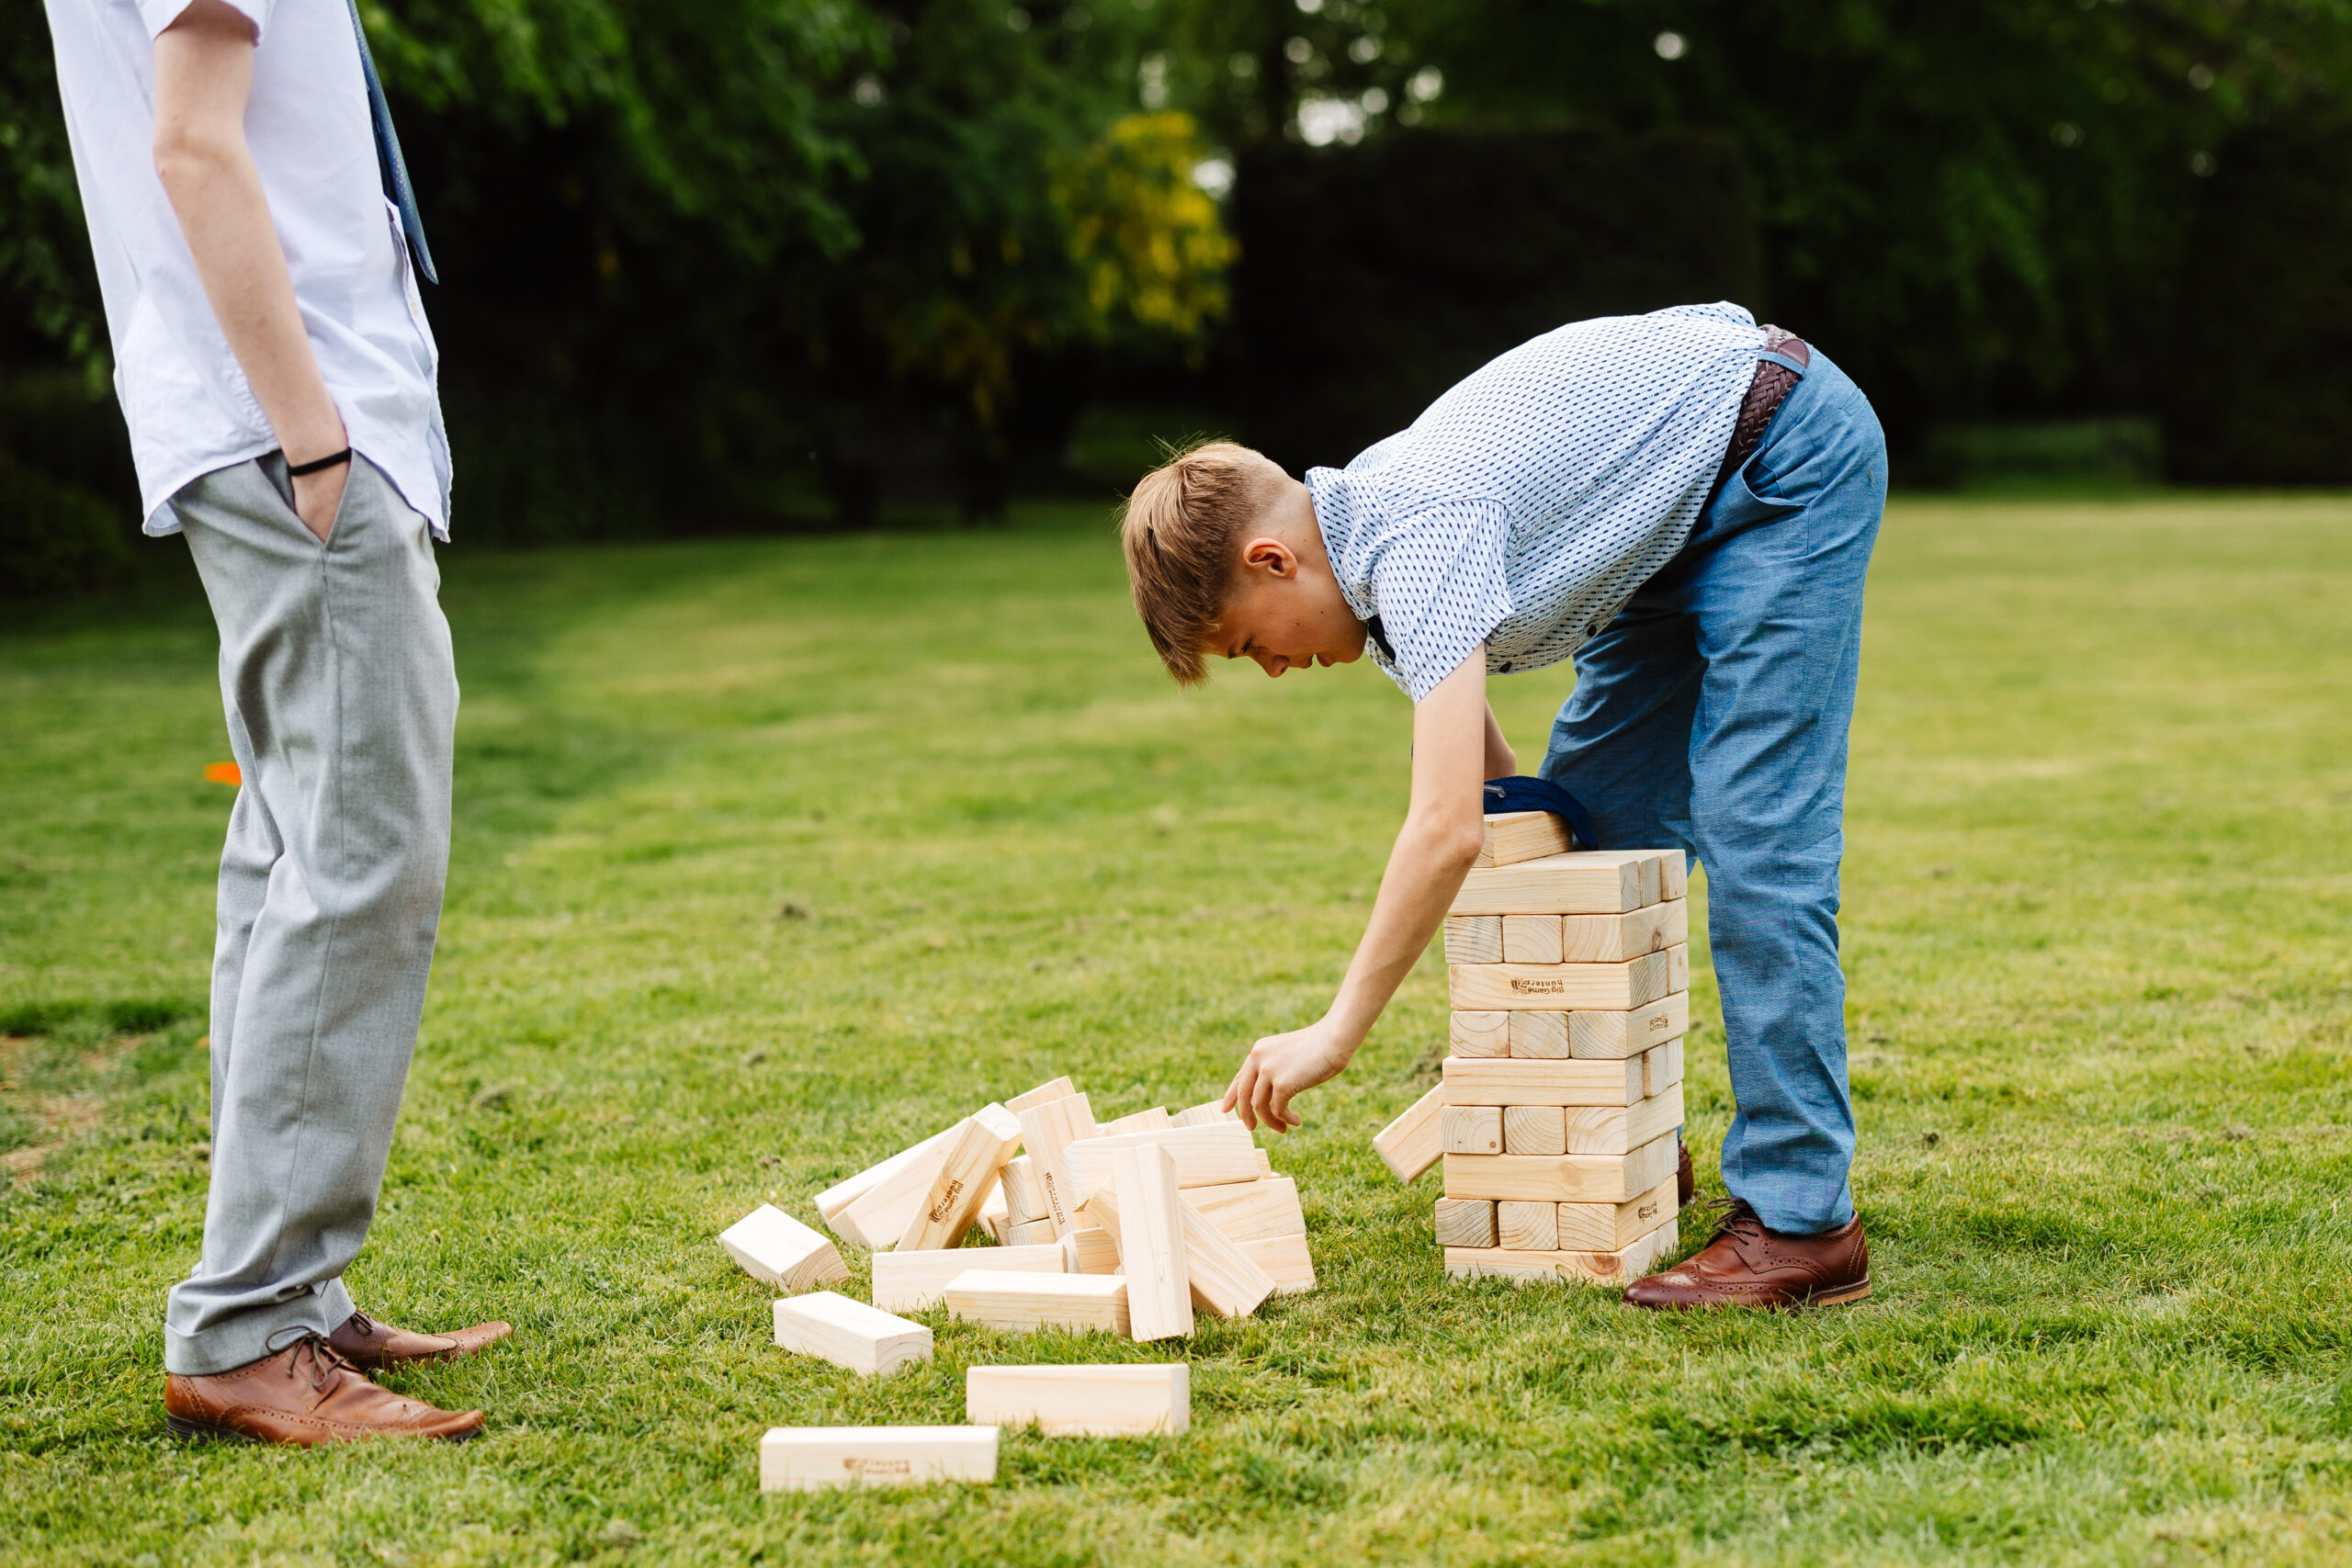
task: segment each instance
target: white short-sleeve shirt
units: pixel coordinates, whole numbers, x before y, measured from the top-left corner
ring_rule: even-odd
[[[394,209],[383,194],[356,39],[345,0],[227,0],[257,28],[254,82],[244,125],[312,349],[356,450],[367,456],[446,539],[451,466],[436,392],[437,355]],[[129,426],[149,534],[176,532],[169,498],[199,476],[277,449],[279,443],[220,331],[153,163],[153,38],[178,17],[190,0],[46,0],[69,136],[108,321],[118,396]]]
[[[1417,704],[1484,641],[1491,671],[1506,673],[1553,663],[1573,653],[1681,547],[1707,501],[1754,371],[1764,333],[1745,308],[1721,302],[1570,323],[1500,355],[1446,392],[1408,428],[1363,452],[1343,469],[1311,468],[1306,477],[1329,559],[1350,608],[1385,637],[1368,639],[1371,657]]]

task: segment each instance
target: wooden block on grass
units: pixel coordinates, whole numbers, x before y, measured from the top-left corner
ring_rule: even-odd
[[[1500,1010],[1453,1011],[1451,1015],[1449,1046],[1451,1055],[1465,1057],[1502,1057],[1510,1055],[1509,1021],[1513,1015]]]
[[[817,1285],[847,1281],[851,1275],[831,1239],[770,1205],[763,1204],[719,1235],[720,1246],[749,1275],[788,1292],[802,1291]]]
[[[1502,915],[1502,963],[1555,964],[1563,961],[1562,916],[1555,914]]]
[[[1097,1211],[1090,1196],[1090,1212],[1101,1212],[1117,1241],[1127,1286],[1127,1307],[1133,1337],[1141,1342],[1190,1336],[1193,1324],[1183,1208],[1179,1196],[1175,1156],[1162,1144],[1145,1144],[1114,1147],[1109,1151],[1104,1209]]]
[[[958,1247],[921,1250],[899,1249],[873,1257],[872,1296],[876,1308],[896,1313],[920,1311],[938,1304],[952,1280],[978,1267],[998,1272],[1059,1274],[1067,1272],[1062,1247],[1055,1241],[1043,1245],[1011,1246],[987,1248]]]
[[[816,1194],[812,1202],[830,1227],[836,1215],[878,1183],[938,1153],[961,1126],[960,1122],[925,1140]],[[1065,1077],[1045,1083],[1005,1102],[1006,1109],[1016,1113],[1035,1104],[1071,1093],[1070,1080]],[[903,1228],[903,1218],[897,1224],[881,1226],[877,1233],[885,1237],[884,1245]],[[842,1235],[859,1247],[876,1245],[857,1235]]]
[[[995,1426],[949,1426],[942,1427],[781,1427],[768,1429],[760,1444],[760,1490],[763,1492],[815,1490],[848,1486],[903,1486],[942,1482],[992,1483],[997,1475],[998,1429]]]
[[[1573,847],[1573,837],[1561,818],[1554,813],[1540,811],[1487,814],[1484,818],[1481,851],[1474,864],[1480,867],[1503,866],[1567,852]]]
[[[1440,1161],[1442,1155],[1440,1111],[1446,1102],[1447,1087],[1442,1080],[1379,1133],[1373,1140],[1374,1150],[1399,1180],[1409,1183]]]
[[[1046,1245],[1057,1245],[1058,1238],[1051,1220],[1037,1220],[1011,1225],[1000,1245],[1011,1247]]]
[[[1179,1196],[1190,1210],[1206,1219],[1237,1243],[1285,1235],[1306,1235],[1304,1218],[1295,1179],[1285,1177],[1182,1190]]]
[[[1686,990],[1631,1010],[1578,1011],[1569,1014],[1569,1056],[1581,1059],[1615,1059],[1634,1055],[1668,1040],[1682,1038],[1689,1029],[1689,998]]]
[[[962,1127],[961,1122],[817,1195],[814,1201],[828,1226],[840,1238],[855,1246],[870,1248],[892,1245],[926,1191],[944,1156],[946,1145]]]
[[[1316,1289],[1317,1278],[1306,1238],[1303,1234],[1272,1235],[1235,1244],[1239,1252],[1265,1272],[1272,1281],[1275,1292],[1284,1294],[1299,1293]]]
[[[1688,903],[1679,898],[1623,914],[1560,917],[1560,957],[1549,962],[1621,962],[1688,942]]]
[[[1562,1203],[1557,1205],[1557,1248],[1567,1250],[1614,1251],[1629,1247],[1675,1216],[1678,1209],[1675,1177],[1671,1177],[1636,1198],[1616,1204]]]
[[[1504,1249],[1549,1252],[1558,1250],[1557,1229],[1558,1211],[1561,1206],[1558,1202],[1515,1200],[1497,1202],[1497,1222],[1498,1244]]]
[[[1510,1058],[1527,1060],[1565,1060],[1569,1054],[1569,1014],[1565,1012],[1520,1010],[1505,1013]]]
[[[1041,1199],[1058,1235],[1067,1236],[1074,1227],[1074,1215],[1082,1199],[1070,1183],[1066,1151],[1069,1143],[1097,1135],[1089,1098],[1081,1092],[1041,1104],[1019,1113],[1025,1151],[1023,1157],[1031,1160]]]
[[[1532,1156],[1566,1154],[1567,1150],[1565,1134],[1564,1108],[1548,1105],[1515,1105],[1501,1108],[1503,1129],[1502,1153]]]
[[[1643,1100],[1640,1058],[1631,1057],[1614,1060],[1489,1060],[1449,1058],[1441,1063],[1442,1083],[1449,1106],[1535,1104],[1594,1106],[1626,1106]]]
[[[1007,1162],[1001,1174],[1001,1190],[1009,1224],[1021,1224],[1042,1219],[1050,1223],[1050,1211],[1036,1176],[1035,1163],[1032,1156],[1023,1155]]]
[[[993,1328],[1026,1332],[1047,1326],[1102,1331],[1125,1337],[1130,1333],[1125,1278],[1090,1274],[1027,1274],[975,1269],[949,1281],[943,1297],[950,1314]]]
[[[1623,1249],[1612,1251],[1545,1251],[1447,1249],[1445,1258],[1448,1273],[1457,1278],[1501,1277],[1523,1283],[1566,1281],[1625,1284],[1640,1277],[1679,1245],[1676,1223],[1669,1219],[1665,1224]]]
[[[1471,869],[1450,908],[1452,915],[1476,915],[1620,913],[1644,907],[1641,859],[1611,852],[1570,852],[1498,867]]]
[[[1190,1429],[1189,1364],[1178,1362],[1165,1365],[971,1366],[967,1370],[967,1415],[970,1422],[999,1427],[1023,1427],[1033,1423],[1047,1436],[1128,1436],[1179,1435]]]
[[[1006,1110],[1017,1116],[1022,1112],[1056,1100],[1069,1098],[1077,1092],[1071,1078],[1065,1076],[1048,1081],[1002,1102]]]
[[[1123,1135],[1137,1133],[1170,1130],[1174,1124],[1173,1119],[1164,1108],[1154,1106],[1102,1124],[1098,1130],[1098,1135]]]
[[[1103,1276],[1118,1275],[1122,1269],[1115,1238],[1097,1224],[1074,1230],[1061,1237],[1059,1244],[1064,1257],[1064,1271],[1068,1273]]]
[[[1443,953],[1448,963],[1490,963],[1502,961],[1502,917],[1496,915],[1459,915],[1447,918],[1443,925]]]
[[[1439,1246],[1450,1247],[1493,1248],[1497,1244],[1497,1215],[1495,1200],[1442,1197],[1434,1201],[1434,1232]]]
[[[865,1375],[885,1374],[908,1362],[930,1359],[933,1349],[931,1329],[829,1291],[779,1299],[774,1304],[774,1342],[786,1349],[820,1359]]]
[[[1177,1186],[1188,1188],[1258,1179],[1264,1168],[1250,1130],[1238,1122],[1222,1122],[1193,1126],[1102,1135],[1071,1143],[1065,1151],[1075,1191],[1081,1201],[1108,1178],[1113,1154],[1122,1147],[1155,1146],[1166,1149],[1174,1160]]]
[[[1176,1114],[1172,1119],[1173,1125],[1178,1128],[1221,1122],[1236,1122],[1239,1120],[1238,1112],[1223,1109],[1221,1097],[1190,1108]]]
[[[1180,1206],[1185,1262],[1192,1303],[1216,1316],[1233,1318],[1250,1315],[1275,1291],[1277,1281],[1213,1223],[1187,1206]]]
[[[1628,1010],[1673,994],[1677,951],[1682,953],[1683,989],[1687,989],[1687,948],[1648,954],[1621,963],[1593,964],[1449,965],[1450,1005],[1458,1010]]]
[[[1446,1154],[1490,1155],[1502,1153],[1502,1109],[1495,1106],[1447,1105],[1441,1113],[1442,1146]]]
[[[1001,1171],[1023,1136],[1019,1120],[1001,1105],[990,1105],[975,1113],[949,1146],[937,1176],[896,1243],[900,1249],[949,1248],[960,1245],[999,1182]]]
[[[1614,1203],[1634,1199],[1674,1174],[1678,1150],[1675,1135],[1670,1133],[1626,1155],[1498,1156],[1444,1156],[1444,1190],[1447,1196],[1501,1200]]]
[[[1570,1107],[1563,1111],[1564,1133],[1567,1154],[1625,1155],[1683,1125],[1684,1119],[1683,1091],[1680,1084],[1673,1084],[1657,1095],[1645,1097],[1634,1106],[1611,1108]]]

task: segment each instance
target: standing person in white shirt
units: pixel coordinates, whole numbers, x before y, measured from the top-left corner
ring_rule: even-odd
[[[148,534],[184,533],[220,629],[220,673],[230,739],[243,778],[222,856],[211,997],[211,1176],[201,1258],[166,1305],[165,1412],[175,1433],[309,1445],[384,1434],[464,1439],[481,1430],[481,1412],[446,1413],[379,1386],[369,1370],[469,1353],[506,1335],[503,1322],[436,1336],[394,1329],[358,1312],[342,1280],[371,1224],[423,1005],[446,877],[457,685],[433,547],[446,533],[450,468],[435,384],[435,351],[410,265],[431,267],[412,195],[351,0],[47,0],[69,131],[109,322],[119,398],[130,427]]]

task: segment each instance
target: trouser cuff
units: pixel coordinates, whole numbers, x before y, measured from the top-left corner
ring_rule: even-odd
[[[336,1278],[285,1302],[256,1307],[191,1334],[165,1324],[164,1361],[166,1372],[187,1376],[207,1376],[227,1371],[284,1350],[303,1328],[325,1336],[346,1321],[356,1310],[342,1280]]]

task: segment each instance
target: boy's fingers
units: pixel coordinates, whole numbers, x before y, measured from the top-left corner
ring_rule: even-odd
[[[1254,1061],[1246,1061],[1227,1090],[1225,1102],[1227,1107],[1237,1110],[1247,1126],[1254,1131],[1257,1125],[1251,1098],[1255,1070]]]

